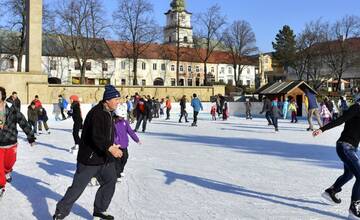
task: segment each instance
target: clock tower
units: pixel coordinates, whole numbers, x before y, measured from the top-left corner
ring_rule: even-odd
[[[166,21],[166,25],[164,29],[164,43],[167,44],[176,45],[179,38],[180,46],[185,47],[193,47],[193,32],[191,24],[191,17],[192,13],[186,11],[185,6],[185,0],[172,0],[171,5],[170,3],[171,9],[167,12],[165,14],[167,18]]]

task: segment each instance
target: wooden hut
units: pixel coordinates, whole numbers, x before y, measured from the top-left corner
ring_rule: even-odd
[[[284,81],[282,82],[275,82],[267,84],[260,88],[254,93],[259,94],[259,98],[261,98],[265,96],[272,100],[277,97],[279,101],[282,101],[295,99],[299,109],[303,110],[304,103],[305,97],[305,90],[307,89],[312,92],[316,94],[318,93],[305,82],[303,81]],[[303,116],[305,112],[301,111],[298,111],[298,116]]]

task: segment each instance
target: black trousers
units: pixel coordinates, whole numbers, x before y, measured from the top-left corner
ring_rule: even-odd
[[[167,118],[165,119],[170,119],[170,111],[171,109],[170,108],[166,108],[166,112]]]
[[[66,117],[64,113],[64,108],[62,107],[60,108],[62,117],[63,121],[64,119],[65,121]]]
[[[82,126],[82,125],[81,121],[80,123],[78,122],[74,122],[73,127],[73,131],[72,133],[75,144],[79,145],[80,141],[80,139],[79,132]]]
[[[186,117],[185,118],[186,123],[188,121],[187,116],[188,115],[185,109],[181,109],[181,114],[179,120],[180,123],[182,119],[182,117]]]
[[[195,111],[194,110],[193,123],[194,124],[196,125],[197,121],[197,117],[199,112]]]
[[[125,149],[121,149],[123,153],[123,156],[121,158],[117,158],[115,164],[116,170],[116,174],[118,178],[121,177],[121,174],[124,170],[124,168],[127,162],[129,156],[128,154],[128,150],[126,147]]]
[[[137,116],[137,121],[136,125],[135,130],[138,130],[140,126],[140,125],[142,121],[142,131],[145,131],[146,129],[147,119],[147,115],[139,114]]]
[[[87,186],[90,181],[92,177],[97,177],[100,186],[96,193],[95,197],[94,206],[94,212],[105,212],[109,206],[115,191],[116,179],[115,163],[110,163],[102,165],[96,166],[88,166],[77,162],[77,168],[73,180],[72,184],[67,190],[63,198],[57,203],[56,210],[55,214],[59,214],[63,217],[66,217],[70,212],[73,205],[83,192]]]

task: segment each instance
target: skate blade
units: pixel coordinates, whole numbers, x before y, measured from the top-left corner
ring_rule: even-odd
[[[348,218],[350,220],[360,220],[360,217],[355,216],[349,209],[349,213]]]
[[[328,204],[334,206],[339,204],[337,202],[336,204],[326,192],[323,192],[321,195],[323,201]]]

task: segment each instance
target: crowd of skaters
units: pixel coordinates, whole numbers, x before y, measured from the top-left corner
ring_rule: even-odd
[[[71,150],[77,153],[77,167],[72,184],[57,205],[53,219],[63,219],[70,213],[72,206],[92,179],[96,179],[99,188],[95,198],[93,216],[105,219],[114,219],[106,211],[113,197],[116,182],[119,182],[124,175],[123,171],[128,158],[129,135],[134,142],[142,144],[136,133],[142,123],[142,131],[146,132],[146,123],[155,118],[162,117],[166,111],[166,119],[170,119],[172,105],[170,97],[159,99],[152,98],[148,95],[140,95],[136,92],[134,96],[127,96],[124,102],[119,102],[120,94],[112,85],[107,85],[102,100],[89,111],[83,124],[79,97],[75,95],[69,97],[71,107],[67,111],[66,101],[60,94],[58,104],[61,111],[61,121],[71,116],[74,122],[73,129],[74,146]],[[36,139],[35,135],[41,131],[41,123],[49,133],[49,128],[46,123],[48,119],[46,111],[37,95],[28,107],[28,122],[20,111],[20,102],[15,91],[7,100],[5,88],[0,87],[0,158],[3,162],[0,166],[0,197],[5,191],[5,183],[11,181],[12,168],[16,160],[17,136],[16,126],[18,123],[24,131],[30,144],[34,144]],[[354,117],[358,117],[358,108],[352,107],[341,97],[336,106],[334,100],[325,97],[318,108],[316,96],[306,91],[309,125],[308,130],[313,130],[312,117],[316,115],[320,129],[315,131],[314,136]],[[262,111],[265,115],[269,124],[274,126],[278,132],[278,118],[286,118],[290,110],[292,122],[297,123],[296,113],[298,109],[295,100],[289,99],[282,103],[276,98],[272,100],[265,96]],[[217,116],[225,121],[228,117],[228,104],[224,96],[219,94],[214,101],[210,112],[212,117],[215,121]],[[192,126],[197,126],[197,114],[204,109],[196,93],[191,96],[191,105],[193,109],[193,121]],[[187,98],[184,94],[180,100],[180,113],[179,124],[183,117],[188,123],[188,115],[186,109]],[[332,200],[339,202],[334,195],[340,191],[334,187],[326,190]],[[251,120],[251,101],[246,100],[246,118]],[[353,100],[360,100],[359,90],[355,90]],[[137,119],[134,131],[129,124]],[[352,109],[352,113],[349,117],[348,109]],[[354,162],[345,161],[341,157],[345,164]],[[360,204],[353,202],[352,207]],[[355,172],[352,170],[345,170],[345,172]],[[79,135],[80,129],[82,129],[81,138]],[[345,184],[348,180],[341,182]],[[109,127],[113,129],[105,129]]]

